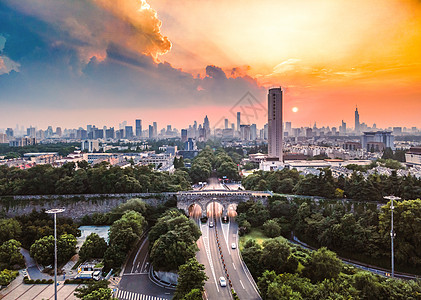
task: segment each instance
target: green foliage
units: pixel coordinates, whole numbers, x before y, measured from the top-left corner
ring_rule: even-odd
[[[263,225],[264,231],[267,237],[273,238],[279,236],[281,233],[281,226],[274,220],[267,220]]]
[[[75,296],[80,299],[86,299],[83,297],[85,297],[93,293],[93,292],[101,290],[102,292],[104,289],[108,289],[108,281],[104,280],[100,280],[102,281],[92,281],[86,285],[79,287],[75,290]],[[106,298],[107,300],[112,298]],[[95,299],[93,298],[87,298],[90,299]]]
[[[174,299],[202,299],[201,295],[204,289],[205,282],[208,278],[204,272],[205,268],[201,263],[200,265],[196,258],[193,257],[184,264],[179,267],[178,275],[179,275],[177,287],[175,292]]]
[[[61,167],[57,168],[50,165],[38,165],[29,169],[22,170],[17,168],[10,168],[5,165],[0,166],[0,195],[39,195],[62,194],[108,193],[162,192],[169,192],[182,190],[186,190],[191,188],[189,175],[184,171],[178,170],[172,174],[165,172],[159,172],[151,170],[148,166],[135,166],[123,169],[118,166],[110,166],[110,164],[105,162],[98,164],[92,167],[85,162],[78,162],[78,171],[74,163],[65,164]]]
[[[0,234],[0,244],[12,239],[19,239],[21,235],[22,231],[21,225],[20,224],[17,220],[13,219],[1,219],[0,222],[0,229],[1,227]]]
[[[149,239],[151,247],[151,261],[155,269],[164,270],[177,270],[179,266],[185,264],[191,257],[192,259],[198,249],[196,243],[197,239],[200,237],[201,233],[195,222],[177,210],[172,209],[163,214],[163,216],[158,219],[156,224],[151,229],[149,235]]]
[[[20,252],[21,243],[13,239],[11,239],[1,244],[0,249],[0,270],[7,269],[19,269],[25,265],[24,257],[23,256]]]
[[[5,269],[0,272],[0,286],[5,286],[7,285],[17,277],[19,273],[17,271],[13,271],[6,269]]]
[[[303,275],[309,278],[313,282],[319,282],[325,279],[337,278],[342,268],[342,263],[335,253],[331,251],[324,247],[323,247],[311,253],[311,258],[308,264],[303,271]]]
[[[16,217],[15,218],[20,224],[21,228],[23,229],[21,234],[19,240],[22,244],[22,248],[29,249],[34,242],[39,239],[45,236],[54,235],[54,224],[52,216],[48,214],[44,211],[38,212],[34,210],[30,214]],[[70,234],[74,236],[80,236],[80,231],[77,226],[72,219],[68,218],[63,218],[57,217],[57,235],[59,236],[63,234]]]
[[[333,178],[332,173],[330,169],[323,169],[318,176],[314,175],[300,176],[296,170],[290,170],[272,171],[268,172],[258,171],[242,179],[242,183],[245,188],[249,190],[270,190],[276,193],[285,193],[289,194],[293,193],[301,195],[314,196],[319,196],[331,199],[344,197],[364,201],[383,201],[384,196],[393,194],[404,199],[415,199],[421,196],[421,179],[411,176],[397,176],[396,171],[393,171],[391,176],[381,175],[375,173],[365,177],[362,173],[374,167],[378,164],[395,170],[403,168],[399,161],[388,159],[379,159],[378,163],[374,162],[368,166],[360,166],[353,164],[345,166],[349,169],[354,171],[350,178],[341,176],[337,178]]]
[[[421,266],[421,225],[421,199],[416,199],[418,200],[394,201],[394,230],[396,234],[395,243],[395,257],[397,261],[417,266]],[[391,217],[390,206],[390,201],[388,204],[382,207],[379,216],[379,226],[380,236],[384,244],[388,245],[390,238]]]
[[[101,288],[99,289],[94,291],[89,294],[85,295],[82,299],[83,300],[109,300],[113,299],[112,294],[112,292],[110,288]]]
[[[113,223],[109,231],[109,246],[104,254],[104,259],[105,269],[118,268],[123,263],[127,253],[134,245],[136,241],[140,238],[146,226],[145,218],[139,213],[135,211],[127,211],[121,218]]]
[[[91,233],[86,239],[79,251],[79,256],[82,261],[94,258],[103,258],[105,252],[107,248],[107,244],[105,240],[95,233]]]
[[[54,262],[54,236],[50,235],[51,236],[45,236],[38,240],[31,246],[30,251],[30,255],[40,264],[45,265],[52,265]],[[75,253],[77,240],[73,235],[69,234],[64,234],[59,236],[57,242],[57,261],[59,264],[68,261]]]

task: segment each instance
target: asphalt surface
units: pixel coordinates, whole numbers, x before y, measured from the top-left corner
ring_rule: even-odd
[[[175,290],[167,288],[152,281],[150,276],[149,243],[147,236],[138,244],[137,251],[133,251],[129,256],[120,281],[116,290],[114,290],[114,296],[120,299],[130,299],[128,300],[143,299],[157,300],[164,299],[171,299],[174,291]]]
[[[200,213],[199,208],[195,207],[193,211],[192,216],[196,221],[202,232],[202,236],[198,241],[199,251],[196,256],[199,262],[205,266],[205,271],[208,277],[209,277],[205,284],[205,291],[207,299],[232,299],[229,284],[230,279],[233,287],[240,299],[245,299],[250,300],[257,299],[261,299],[255,287],[254,281],[241,260],[238,247],[231,249],[232,242],[238,245],[238,226],[231,217],[229,224],[222,224],[220,210],[216,207],[212,207],[208,210],[209,221],[206,224],[201,224],[199,217]],[[216,235],[217,233],[228,276],[224,269],[221,256],[218,245]],[[227,280],[227,286],[222,288],[218,279],[222,276]],[[210,228],[209,222],[215,215],[214,226]]]

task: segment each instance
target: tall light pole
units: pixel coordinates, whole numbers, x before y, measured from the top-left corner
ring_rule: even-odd
[[[393,216],[394,209],[394,205],[393,201],[396,200],[400,200],[401,198],[394,196],[385,196],[384,198],[388,200],[390,200],[391,204],[391,229],[390,233],[391,239],[391,258],[392,278],[394,278],[394,238],[396,235],[394,231]]]
[[[46,212],[46,213],[55,215],[54,216],[54,255],[55,259],[54,264],[54,290],[55,300],[57,300],[57,239],[56,220],[56,216],[57,214],[65,211],[65,209],[51,209],[47,211]]]

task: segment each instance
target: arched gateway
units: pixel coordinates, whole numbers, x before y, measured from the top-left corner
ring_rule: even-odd
[[[225,216],[228,210],[228,206],[232,204],[236,204],[250,200],[256,201],[260,201],[266,205],[267,197],[271,195],[265,192],[243,191],[214,190],[207,190],[205,191],[185,191],[176,193],[177,201],[177,207],[187,212],[191,205],[196,204],[200,206],[202,212],[202,216],[206,216],[206,209],[208,205],[212,202],[216,202],[221,204],[223,208],[223,216]]]

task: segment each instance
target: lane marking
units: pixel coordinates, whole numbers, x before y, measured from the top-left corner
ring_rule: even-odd
[[[133,261],[133,265],[130,273],[133,273],[136,261],[138,256],[147,240],[147,239],[146,237],[139,248],[138,252],[137,252],[135,257]]]
[[[241,280],[239,280],[240,283],[243,288],[244,290],[245,288]]]
[[[235,271],[236,269],[234,262],[232,264],[234,268]]]
[[[208,260],[211,270],[214,280],[215,285],[218,292],[219,292],[219,288],[218,285],[216,278],[214,267],[212,259],[212,256],[210,252],[209,235],[209,226],[207,226],[205,225],[207,230],[206,235],[207,236],[202,235],[202,236],[204,243],[205,251],[207,255]],[[202,224],[201,229],[203,229],[203,225]],[[202,232],[203,234],[203,231]]]

